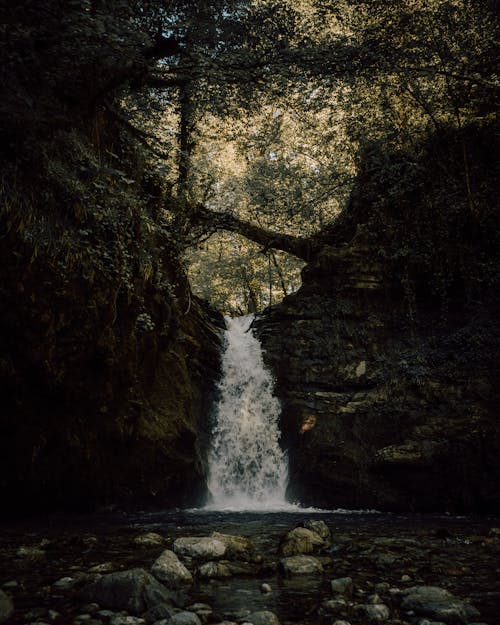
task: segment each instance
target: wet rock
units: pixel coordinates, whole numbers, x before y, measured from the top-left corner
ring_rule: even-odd
[[[347,601],[341,597],[336,599],[326,600],[321,603],[319,610],[319,614],[325,616],[341,616],[345,615],[348,607]]]
[[[46,556],[46,551],[38,547],[21,546],[17,551],[17,557],[30,561],[34,561],[32,562],[43,560]]]
[[[142,618],[131,616],[126,616],[119,615],[112,617],[110,621],[110,625],[142,625],[146,622],[144,618]]]
[[[11,617],[14,612],[14,605],[11,598],[4,591],[0,590],[0,623],[4,623]]]
[[[303,555],[297,555],[281,559],[278,566],[280,572],[286,575],[302,575],[321,574],[323,571],[323,567],[320,561],[315,557]]]
[[[196,603],[185,607],[186,611],[193,612],[199,617],[203,624],[209,620],[213,613],[213,610],[210,605],[203,603]]]
[[[367,619],[371,623],[385,623],[390,617],[390,610],[385,604],[379,603],[377,604],[370,604],[360,605],[356,606],[355,611],[357,615],[362,616]]]
[[[192,581],[192,575],[184,565],[180,561],[175,553],[169,550],[165,550],[154,563],[151,570],[154,577],[165,584],[170,587],[178,587],[184,583],[188,583]]]
[[[96,602],[107,608],[125,610],[137,614],[142,613],[160,603],[169,603],[173,595],[149,573],[143,569],[137,568],[129,570],[105,575],[98,579],[83,590],[83,595],[87,600]]]
[[[55,588],[62,589],[70,589],[75,587],[79,582],[80,581],[72,577],[63,577],[56,581],[53,585]]]
[[[309,554],[319,550],[320,548],[325,546],[325,541],[315,532],[309,529],[301,527],[296,527],[287,533],[281,540],[278,549],[278,553],[283,556],[293,556],[303,554]]]
[[[401,610],[408,612],[412,612],[418,616],[430,617],[431,619],[448,623],[466,623],[470,620],[478,617],[479,613],[475,608],[466,602],[456,597],[448,591],[440,587],[426,586],[415,586],[402,591],[402,595]]]
[[[155,623],[161,620],[167,620],[174,615],[176,610],[170,604],[166,603],[160,603],[147,611],[143,615],[144,620],[145,618],[146,623],[151,624]]]
[[[335,621],[334,621],[333,625],[350,625],[350,623],[348,621],[344,620],[337,620]]]
[[[97,574],[109,573],[113,571],[117,568],[117,565],[112,562],[103,562],[105,563],[98,564],[93,566],[88,569],[88,573]]]
[[[308,520],[303,523],[303,527],[310,530],[314,532],[318,535],[326,542],[330,541],[331,535],[330,530],[324,521],[320,520]]]
[[[165,541],[163,537],[157,533],[153,532],[149,532],[139,535],[134,538],[134,543],[139,546],[150,547],[159,546],[163,545]]]
[[[178,612],[167,619],[159,621],[156,625],[202,625],[200,618],[194,612],[186,611]]]
[[[232,576],[231,570],[226,563],[220,562],[207,562],[200,566],[197,570],[197,575],[202,579],[222,579],[227,578]]]
[[[218,559],[223,557],[226,552],[226,545],[219,539],[211,537],[183,537],[175,540],[173,546],[174,552],[179,555],[200,559]]]
[[[272,592],[272,587],[271,585],[267,583],[263,583],[260,587],[260,591],[264,594],[267,594]]]
[[[6,589],[10,589],[15,588],[19,586],[19,582],[18,582],[15,580],[10,580],[1,585]]]
[[[245,618],[246,622],[250,623],[253,625],[280,625],[279,619],[277,617],[273,612],[267,611],[257,611],[250,614]]]
[[[255,554],[255,544],[248,538],[241,536],[224,534],[216,532],[213,532],[211,537],[223,543],[226,547],[225,556],[229,558],[232,557],[242,559],[246,559],[253,558]]]
[[[352,578],[348,577],[338,578],[331,581],[331,589],[333,594],[342,594],[351,595],[353,590],[353,582]]]

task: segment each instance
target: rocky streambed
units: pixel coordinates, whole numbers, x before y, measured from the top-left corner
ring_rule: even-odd
[[[500,622],[500,518],[413,516],[341,513],[335,514],[299,513],[252,514],[194,512],[114,513],[76,518],[53,517],[2,525],[0,537],[0,621],[18,625],[150,625],[251,624],[256,625],[362,625],[376,623],[420,625],[485,623],[495,625]]]

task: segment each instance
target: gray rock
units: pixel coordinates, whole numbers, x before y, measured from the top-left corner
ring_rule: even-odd
[[[151,570],[153,575],[160,581],[171,587],[178,587],[184,583],[188,583],[192,581],[192,575],[184,565],[180,561],[175,553],[169,550],[165,550],[154,563]]]
[[[37,547],[21,546],[17,551],[17,556],[24,559],[31,561],[39,561],[45,558],[47,552]]]
[[[173,546],[174,552],[179,555],[202,559],[217,559],[223,557],[226,551],[226,545],[219,539],[211,537],[183,537],[175,540]]]
[[[93,566],[88,569],[88,572],[94,574],[98,574],[109,573],[113,571],[117,568],[117,565],[112,562],[103,562],[105,563],[98,564]]]
[[[360,606],[361,610],[360,610],[367,618],[371,623],[383,623],[389,620],[390,616],[390,611],[388,607],[384,604],[379,603],[377,604],[368,604]]]
[[[325,546],[325,541],[315,532],[303,527],[297,527],[290,531],[281,539],[278,550],[279,554],[285,556],[291,556],[303,554],[309,554],[314,552]]]
[[[227,578],[232,576],[231,570],[226,563],[220,562],[207,562],[200,566],[197,570],[197,575],[202,579],[222,579]]]
[[[334,621],[333,625],[350,625],[350,623],[348,621],[344,620],[337,620],[335,621]]]
[[[70,589],[74,587],[78,584],[78,580],[72,577],[64,577],[54,582],[53,586],[59,589]]]
[[[165,625],[202,625],[200,619],[196,613],[192,612],[186,611],[178,612],[165,621]]]
[[[260,589],[263,594],[267,594],[272,592],[272,587],[270,584],[266,583],[262,583],[260,587]]]
[[[324,521],[320,520],[309,520],[302,523],[305,528],[315,532],[317,534],[325,541],[329,541],[331,534],[330,530]]]
[[[353,590],[353,582],[352,578],[348,577],[338,578],[331,581],[331,589],[333,594],[342,594],[351,595]]]
[[[225,556],[229,557],[233,557],[241,559],[246,559],[253,557],[255,550],[255,544],[249,539],[243,536],[224,534],[216,532],[213,532],[211,536],[225,545],[226,549]]]
[[[4,623],[11,617],[14,612],[14,606],[11,598],[4,591],[0,590],[0,623]]]
[[[321,574],[323,571],[323,567],[320,561],[315,557],[303,555],[297,555],[281,559],[279,563],[279,571],[286,575],[292,575]]]
[[[408,612],[413,612],[418,616],[422,616],[447,623],[466,623],[470,620],[478,617],[479,613],[475,608],[466,602],[459,599],[443,588],[430,586],[414,586],[403,591],[401,594],[403,598],[401,604],[401,610]]]
[[[250,623],[253,625],[281,625],[277,617],[273,612],[267,611],[257,611],[250,614],[245,618],[246,622]]]
[[[163,545],[165,541],[163,537],[157,533],[153,532],[149,532],[136,536],[134,539],[134,543],[137,545],[147,547],[159,546]]]
[[[112,617],[110,621],[110,625],[142,625],[146,622],[144,618],[142,618],[131,616],[115,615],[117,616]]]
[[[138,568],[120,572],[107,574],[98,579],[83,590],[83,595],[87,600],[98,603],[104,607],[112,609],[125,610],[136,614],[140,614],[160,603],[169,603],[172,596],[170,592],[149,573],[143,569]]]
[[[333,615],[335,616],[340,615],[344,615],[347,609],[348,605],[345,599],[341,598],[327,600],[322,602],[319,609],[319,613],[322,615]]]
[[[153,607],[143,614],[144,618],[148,624],[153,624],[160,620],[167,620],[175,614],[176,609],[167,603],[162,603]]]

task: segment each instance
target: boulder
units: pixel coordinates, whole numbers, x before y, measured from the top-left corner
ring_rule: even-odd
[[[285,575],[308,575],[321,574],[323,571],[323,567],[320,561],[315,557],[304,555],[297,555],[295,556],[287,557],[280,560],[278,567],[280,572]]]
[[[249,539],[243,536],[223,534],[224,533],[213,532],[211,536],[225,545],[226,548],[225,557],[233,557],[239,559],[247,559],[253,557],[255,550],[255,544]]]
[[[279,554],[285,556],[292,556],[302,554],[309,554],[320,549],[321,547],[325,546],[324,540],[315,532],[309,529],[301,527],[296,527],[287,533],[281,540],[278,549]]]
[[[479,617],[479,612],[472,606],[468,603],[456,597],[445,589],[439,587],[429,586],[415,586],[404,590],[401,594],[402,596],[401,609],[406,612],[413,612],[418,616],[428,617],[434,620],[449,623],[466,623],[472,619]]]
[[[104,608],[123,610],[136,614],[140,614],[161,603],[170,603],[172,596],[168,589],[157,581],[150,573],[140,568],[136,568],[120,572],[104,575],[81,591],[85,599],[97,603]]]
[[[331,533],[329,528],[323,520],[317,520],[311,519],[313,520],[308,520],[303,523],[303,527],[312,531],[319,535],[325,542],[329,541],[331,537]]]
[[[202,564],[197,570],[197,575],[202,579],[221,579],[231,577],[232,575],[231,571],[227,564],[222,562],[216,562],[212,561]]]
[[[0,623],[4,623],[11,617],[14,612],[14,606],[12,601],[10,597],[4,591],[0,590]]]
[[[254,625],[281,625],[277,617],[273,612],[267,611],[256,611],[245,617],[245,621]]]
[[[219,539],[212,537],[183,537],[175,540],[173,545],[173,549],[176,554],[183,556],[187,556],[199,559],[218,559],[223,557],[226,552],[226,545]]]
[[[192,576],[188,569],[182,564],[175,553],[169,550],[165,550],[153,564],[151,571],[155,578],[169,586],[174,588],[179,586],[184,583],[188,583],[192,581]]]

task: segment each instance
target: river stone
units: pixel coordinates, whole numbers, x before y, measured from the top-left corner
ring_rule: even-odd
[[[160,603],[147,611],[143,614],[143,618],[145,619],[148,624],[153,624],[160,620],[167,620],[174,615],[176,610],[170,604],[166,603]]]
[[[156,623],[156,625],[202,625],[200,618],[194,612],[184,611],[180,611],[170,617],[170,618],[162,620]]]
[[[131,616],[116,615],[112,617],[109,623],[111,625],[142,625],[146,622],[144,618],[142,618]]]
[[[221,579],[231,577],[232,575],[231,571],[227,564],[222,562],[207,562],[198,567],[197,571],[197,575],[202,579]]]
[[[277,617],[273,612],[267,611],[257,611],[250,614],[245,618],[246,622],[250,623],[253,625],[281,625]]]
[[[174,552],[179,555],[202,559],[217,559],[223,557],[226,551],[226,546],[221,540],[211,537],[183,537],[175,540],[173,546]]]
[[[465,623],[472,619],[478,617],[479,613],[474,607],[451,594],[450,592],[440,587],[426,586],[415,586],[405,590],[401,593],[403,598],[401,605],[402,610],[409,612],[412,611],[418,616],[425,616],[438,621],[442,621],[446,623]]]
[[[0,590],[0,623],[4,623],[11,617],[14,612],[14,606],[12,600],[4,591]]]
[[[353,582],[352,578],[348,577],[341,578],[337,578],[331,581],[331,589],[333,594],[345,594],[349,595],[352,594],[353,588]]]
[[[295,556],[287,557],[280,560],[279,565],[279,569],[283,574],[288,575],[322,574],[323,570],[323,567],[320,561],[315,557],[304,555],[297,555]]]
[[[165,550],[154,563],[151,570],[152,574],[160,581],[171,587],[176,587],[184,583],[192,582],[192,575],[184,565],[180,561],[175,553],[169,550]]]
[[[290,531],[281,539],[278,550],[278,554],[285,556],[293,556],[303,554],[309,554],[321,547],[325,545],[324,540],[315,532],[303,527],[296,527]]]
[[[226,546],[226,556],[244,559],[252,556],[255,551],[255,544],[248,538],[241,536],[218,533],[219,532],[213,532],[211,537],[220,541]]]
[[[308,520],[303,523],[303,527],[312,531],[319,535],[323,540],[327,541],[331,538],[331,533],[326,523],[322,520]]]
[[[347,603],[345,599],[341,598],[327,600],[322,602],[319,611],[319,615],[345,615],[347,608]]]
[[[141,546],[145,546],[150,547],[163,545],[165,541],[163,537],[157,533],[153,532],[147,532],[149,533],[140,534],[134,538],[134,543]]]
[[[390,611],[388,607],[384,604],[378,603],[380,604],[369,604],[361,605],[356,607],[356,612],[363,615],[367,618],[370,623],[384,623],[389,620],[390,616]]]
[[[83,591],[83,595],[87,600],[95,602],[104,607],[112,609],[125,610],[136,614],[140,614],[160,603],[171,603],[171,593],[148,572],[140,568],[104,575],[88,586]]]

